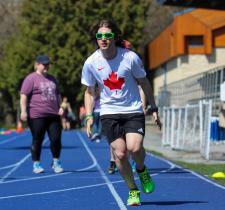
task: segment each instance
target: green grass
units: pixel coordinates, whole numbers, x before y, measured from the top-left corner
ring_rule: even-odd
[[[225,164],[206,164],[192,163],[188,163],[181,161],[177,161],[169,160],[180,166],[186,169],[189,169],[214,181],[217,183],[225,186],[225,179],[215,179],[211,177],[213,173],[217,172],[221,172],[225,173]],[[167,159],[169,158],[167,158],[160,153],[159,152],[151,151],[152,154],[163,157]]]
[[[187,163],[179,161],[176,162],[176,163],[184,168],[186,168],[196,172],[208,178],[209,178],[218,183],[225,186],[225,179],[215,179],[210,176],[216,172],[221,172],[225,173],[225,164],[197,164]]]

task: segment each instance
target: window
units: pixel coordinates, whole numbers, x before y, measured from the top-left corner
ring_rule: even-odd
[[[203,36],[186,36],[186,44],[188,45],[186,45],[189,49],[190,47],[192,48],[199,47],[203,47],[204,42],[203,41]]]

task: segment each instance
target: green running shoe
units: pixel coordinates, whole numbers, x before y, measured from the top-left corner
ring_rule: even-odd
[[[145,169],[143,172],[139,173],[138,173],[142,187],[143,192],[146,193],[152,193],[154,190],[154,184],[146,168]]]
[[[130,189],[128,198],[127,203],[127,205],[130,206],[136,206],[141,205],[140,198],[140,191],[138,190],[131,190]]]

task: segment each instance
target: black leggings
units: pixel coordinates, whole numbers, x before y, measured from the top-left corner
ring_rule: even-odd
[[[32,135],[33,139],[31,148],[32,160],[35,161],[40,161],[41,149],[44,138],[46,131],[47,131],[50,141],[50,146],[53,158],[59,158],[61,150],[62,145],[61,144],[61,123],[60,118],[59,116],[55,116],[53,117],[37,118],[28,120],[28,124],[31,130]]]

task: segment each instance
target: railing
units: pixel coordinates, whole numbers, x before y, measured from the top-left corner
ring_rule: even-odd
[[[169,101],[166,105],[173,106],[171,105],[180,106],[184,106],[187,104],[195,104],[202,100],[212,100],[212,115],[218,116],[220,108],[220,84],[225,81],[225,66],[221,66],[210,70],[205,73],[199,74],[180,81],[169,84],[165,87],[161,87],[159,93],[159,101],[163,101],[165,91],[168,93]],[[162,107],[165,106],[162,104],[158,104]]]
[[[199,101],[199,103],[194,105],[188,105],[177,107],[179,106],[165,107],[163,109],[163,129],[162,146],[169,146],[173,149],[183,150],[188,151],[199,151],[204,158],[209,159],[210,149],[210,133],[212,101],[207,101]]]

